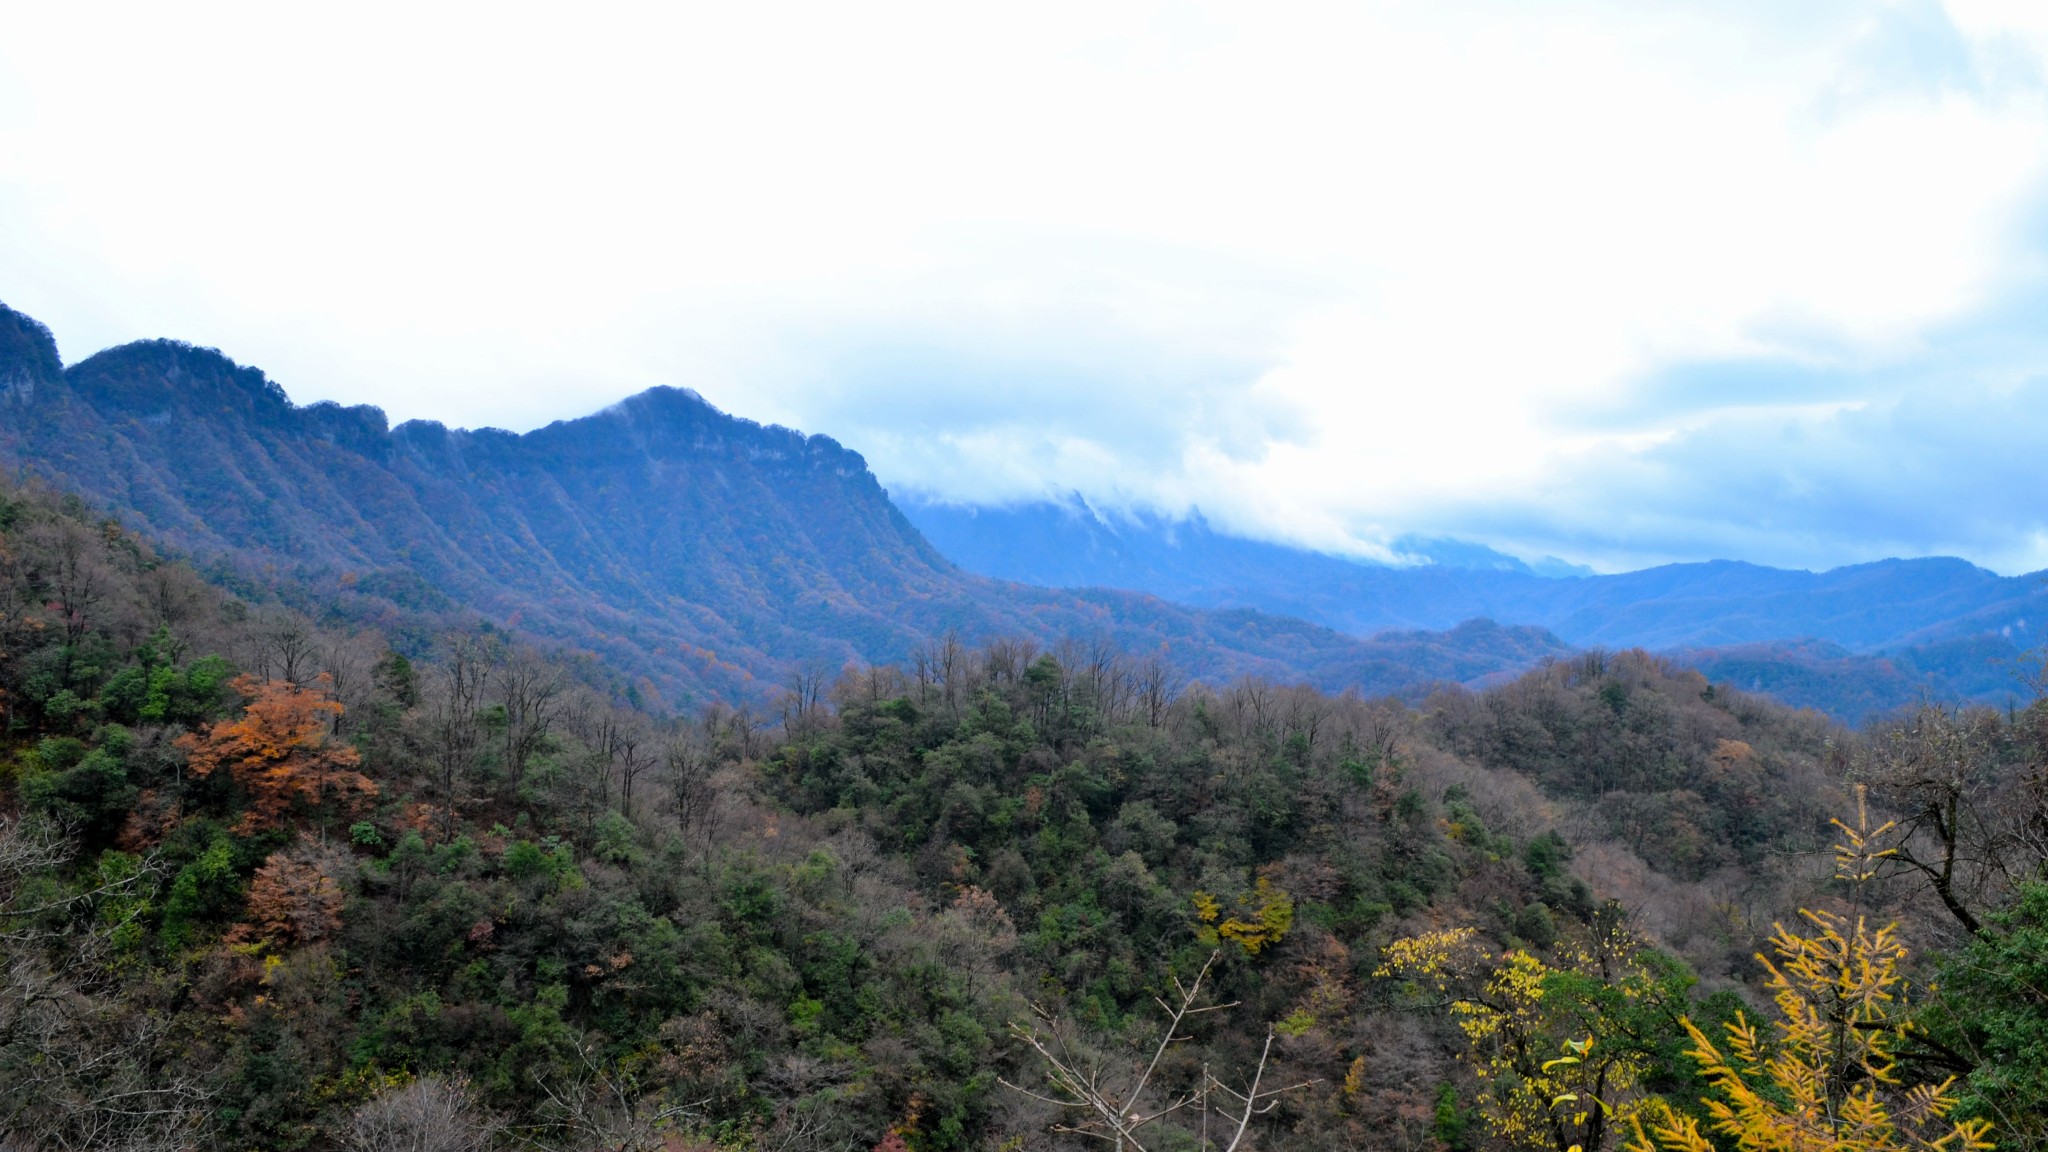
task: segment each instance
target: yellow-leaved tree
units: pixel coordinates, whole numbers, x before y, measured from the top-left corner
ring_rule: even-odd
[[[1988,1122],[1952,1120],[1954,1078],[1938,1084],[1903,1084],[1896,1054],[1909,1029],[1905,1008],[1910,992],[1902,971],[1908,953],[1895,924],[1873,929],[1859,908],[1851,915],[1804,909],[1805,931],[1778,926],[1771,942],[1777,961],[1762,956],[1778,1016],[1767,1034],[1742,1015],[1728,1025],[1724,1043],[1718,1044],[1687,1018],[1691,1054],[1715,1093],[1703,1100],[1711,1129],[1745,1152],[1975,1152],[1991,1147]],[[1699,1122],[1658,1101],[1633,1119],[1629,1152],[1716,1152]],[[1836,824],[1845,836],[1837,851],[1838,876],[1860,889],[1887,853],[1873,843],[1893,829],[1890,823],[1873,830],[1859,790],[1857,825]]]
[[[1256,955],[1261,949],[1282,939],[1292,927],[1295,910],[1292,897],[1274,885],[1268,877],[1259,876],[1252,889],[1239,896],[1237,912],[1218,922],[1225,908],[1216,897],[1205,891],[1194,892],[1192,901],[1199,923],[1198,936],[1212,946],[1220,939],[1237,943],[1247,954]]]
[[[1548,961],[1523,948],[1496,954],[1484,947],[1475,928],[1459,927],[1401,939],[1388,946],[1375,976],[1408,980],[1418,995],[1439,999],[1448,1007],[1468,1042],[1465,1056],[1479,1085],[1478,1110],[1490,1133],[1510,1147],[1598,1152],[1647,1100],[1640,1086],[1651,1059],[1641,1039],[1643,1019],[1665,1014],[1691,981],[1671,968],[1654,966],[1636,940],[1612,914],[1601,916],[1591,930],[1559,941]]]

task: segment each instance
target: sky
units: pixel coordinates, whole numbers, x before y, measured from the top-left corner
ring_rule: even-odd
[[[1403,534],[1458,537],[1612,570],[1717,557],[1816,569],[1900,555],[1957,554],[2007,574],[2048,568],[2048,4],[1496,2],[896,4],[40,5],[11,14],[0,47],[0,300],[49,324],[68,362],[129,339],[176,336],[262,368],[297,400],[378,404],[393,417],[522,430],[590,412],[657,383],[691,387],[730,413],[828,434],[860,452],[892,492],[971,504],[1082,496],[1097,507],[1201,512],[1226,531],[1373,558]]]

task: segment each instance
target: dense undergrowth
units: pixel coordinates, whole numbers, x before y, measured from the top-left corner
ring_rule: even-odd
[[[1705,1090],[1679,1018],[1728,1020],[1758,984],[1760,944],[1795,906],[1845,900],[1827,852],[1853,776],[1908,819],[1927,806],[1926,747],[1971,756],[1970,798],[1997,796],[2010,824],[1919,821],[1884,898],[1915,921],[1924,958],[1961,955],[1970,1000],[1931,1000],[1906,1077],[1960,1075],[1987,1116],[2045,1098],[2032,967],[2045,913],[2024,810],[2038,752],[2029,715],[1925,718],[1868,741],[1638,654],[1582,656],[1485,693],[1446,692],[1420,708],[1256,682],[1187,686],[1164,660],[1089,645],[933,644],[907,666],[799,672],[775,714],[717,706],[688,717],[647,716],[582,671],[482,625],[403,652],[279,605],[226,595],[79,504],[47,493],[10,491],[0,495],[0,1126],[18,1148],[1047,1148],[1085,1145],[1033,1039],[1085,1067],[1112,1067],[1158,1042],[1162,999],[1206,968],[1205,1004],[1160,1061],[1153,1090],[1190,1103],[1148,1130],[1146,1148],[1223,1147],[1231,1085],[1255,1071],[1286,1087],[1241,1148],[1457,1148],[1549,1144],[1561,1129],[1506,1126],[1503,1085],[1537,1075],[1501,1055],[1506,1036],[1540,1064],[1589,1035],[1628,1061],[1629,1091],[1693,1104]],[[1470,989],[1417,977],[1388,946],[1444,933],[1477,949]],[[1951,859],[1946,891],[1910,882],[1944,838],[2001,845],[2000,870]],[[1448,1006],[1501,1000],[1495,969],[1535,974],[1482,1043]]]

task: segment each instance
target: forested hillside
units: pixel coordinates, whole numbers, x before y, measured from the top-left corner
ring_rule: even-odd
[[[1247,678],[1221,688],[1189,683],[1167,659],[1095,643],[934,644],[909,663],[795,673],[772,708],[714,706],[676,716],[634,708],[599,675],[477,625],[444,633],[411,660],[370,629],[321,626],[255,586],[230,597],[75,499],[9,490],[0,504],[0,1116],[8,1148],[1050,1149],[1075,1147],[1177,1101],[1133,1146],[1275,1148],[1618,1148],[1631,1115],[1678,1131],[1712,1093],[1683,1028],[1766,1007],[1753,954],[1800,906],[1906,916],[1916,982],[1956,955],[1947,1001],[1894,988],[1883,1027],[1911,1011],[1925,1038],[1886,1069],[1905,1088],[1958,1074],[1964,1116],[1991,1118],[2010,1147],[2038,1147],[2040,993],[2042,714],[1927,715],[1867,740],[1637,653],[1582,656],[1481,693],[1449,689],[1417,707]],[[1861,780],[1880,811],[1916,820],[1879,879],[1844,887],[1829,850]],[[1597,1072],[1601,1106],[1554,1112],[1580,1071]],[[1186,1008],[1181,1041],[1152,1058],[1164,1014]]]
[[[831,440],[725,416],[690,392],[659,387],[596,415],[519,435],[414,422],[392,429],[374,407],[294,406],[275,383],[213,351],[162,340],[113,348],[65,369],[45,328],[0,306],[0,463],[80,493],[195,560],[219,583],[274,588],[304,607],[405,635],[425,633],[466,612],[593,655],[650,700],[673,705],[767,697],[789,663],[901,659],[946,635],[1089,636],[1133,650],[1169,650],[1177,664],[1205,677],[1253,673],[1384,692],[1524,668],[1566,647],[1538,628],[1407,636],[1372,642],[1248,609],[1197,611],[1128,591],[1061,592],[964,574],[934,551],[892,505],[860,457]]]

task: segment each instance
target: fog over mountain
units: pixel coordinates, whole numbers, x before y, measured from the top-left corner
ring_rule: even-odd
[[[227,349],[309,398],[376,404],[393,417],[530,431],[664,384],[689,384],[723,411],[833,435],[889,487],[990,506],[1082,491],[1097,507],[1197,508],[1234,533],[1311,548],[1390,555],[1404,536],[1450,536],[1618,571],[1720,557],[1815,570],[1900,556],[1957,555],[2007,575],[2048,567],[2048,516],[2033,492],[2048,415],[2043,212],[2048,206],[2048,27],[2036,5],[1981,2],[1643,5],[1456,0],[1421,6],[1309,3],[1286,12],[1197,1],[983,8],[663,6],[566,21],[544,13],[503,12],[479,52],[477,21],[455,10],[345,27],[313,14],[190,4],[111,21],[86,5],[31,6],[0,45],[0,297],[49,324],[73,355],[161,334]]]

